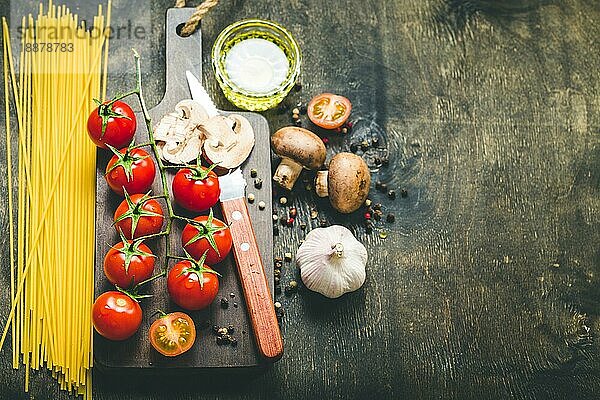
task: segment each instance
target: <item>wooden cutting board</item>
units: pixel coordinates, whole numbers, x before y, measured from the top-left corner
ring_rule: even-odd
[[[258,354],[232,254],[216,268],[221,273],[219,293],[214,303],[208,309],[197,312],[189,312],[197,326],[197,339],[192,349],[181,356],[170,358],[162,356],[152,348],[148,338],[148,330],[155,317],[151,315],[158,310],[169,312],[181,310],[169,299],[165,277],[150,283],[143,292],[155,296],[141,301],[144,317],[139,331],[130,339],[120,342],[112,342],[94,333],[94,358],[96,367],[115,370],[142,370],[147,371],[171,369],[179,372],[183,369],[195,370],[220,368],[255,367],[262,363]],[[268,124],[265,118],[255,113],[239,112],[248,119],[254,128],[256,144],[249,158],[241,167],[248,184],[247,191],[255,194],[257,200],[248,206],[270,287],[273,294],[273,254],[270,147],[269,141],[270,135]],[[174,106],[180,101],[191,98],[185,74],[185,70],[191,70],[197,77],[202,78],[201,64],[202,60],[201,35],[200,30],[186,39],[175,33],[178,26],[186,21],[193,12],[192,8],[168,9],[166,24],[166,92],[162,101],[150,111],[154,127],[163,115],[174,110]],[[114,212],[122,199],[110,190],[104,178],[105,169],[111,154],[100,149],[97,153],[96,229],[95,278],[95,296],[112,289],[103,272],[103,259],[109,248],[119,242],[118,234],[112,225]],[[212,330],[212,325],[223,326],[232,325],[235,329],[234,337],[239,341],[237,347],[217,345]],[[165,237],[147,243],[157,257],[155,273],[161,272],[165,265]],[[170,237],[171,254],[183,255],[180,238],[183,224],[175,220]],[[147,133],[142,114],[138,113],[137,143],[147,142]],[[262,189],[256,189],[250,176],[250,169],[256,169],[263,182]],[[154,194],[162,193],[158,170],[153,189]],[[213,208],[216,217],[222,219],[220,208],[218,204]],[[194,217],[176,206],[175,213],[190,217]],[[229,303],[229,308],[222,308],[219,301],[225,297]],[[265,210],[259,210],[258,204],[261,200],[267,204]],[[175,172],[168,171],[169,184]],[[138,109],[137,100],[128,99]],[[169,269],[176,262],[171,259]]]

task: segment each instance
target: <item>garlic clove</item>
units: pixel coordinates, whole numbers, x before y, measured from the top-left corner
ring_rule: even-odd
[[[346,227],[336,225],[325,228],[316,228],[310,232],[296,254],[296,262],[300,269],[302,280],[307,288],[330,298],[337,298],[348,292],[355,291],[363,285],[366,278],[365,266],[368,258],[366,249]]]

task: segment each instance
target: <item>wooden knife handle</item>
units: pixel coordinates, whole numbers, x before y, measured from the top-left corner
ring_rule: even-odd
[[[268,286],[264,268],[259,251],[246,204],[245,198],[240,198],[220,202],[225,220],[229,224],[233,242],[233,252],[248,309],[252,327],[260,354],[269,361],[277,361],[283,355],[283,342],[275,312],[271,294]]]

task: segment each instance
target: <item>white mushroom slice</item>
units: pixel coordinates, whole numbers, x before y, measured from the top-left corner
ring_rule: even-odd
[[[202,106],[198,103],[192,100],[183,100],[176,105],[175,111],[164,116],[155,128],[154,137],[156,141],[160,157],[164,160],[174,164],[182,164],[189,163],[196,159],[201,150],[203,136],[202,131],[198,128],[200,124],[208,119],[208,115]]]
[[[228,116],[221,115],[213,117],[201,124],[200,128],[203,132],[205,139],[203,147],[203,156],[211,163],[217,163],[220,168],[229,169],[236,168],[246,160],[253,148],[255,141],[253,128],[249,122],[245,117],[236,114],[232,114]]]

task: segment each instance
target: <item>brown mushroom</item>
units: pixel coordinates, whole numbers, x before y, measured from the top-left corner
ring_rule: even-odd
[[[298,127],[285,127],[280,129],[272,135],[271,140],[272,147],[275,153],[282,158],[282,159],[272,179],[286,189],[291,190],[301,171],[304,168],[312,170],[320,168],[324,163],[326,156],[326,149],[321,139],[309,130]]]
[[[220,169],[234,169],[246,160],[253,148],[255,141],[254,132],[250,123],[245,117],[235,114],[231,114],[227,116],[223,115],[215,116],[202,123],[199,128],[203,131],[204,141],[202,148],[204,157],[208,162],[217,164]]]
[[[363,158],[351,153],[339,153],[332,158],[330,162],[328,171],[319,171],[316,178],[315,187],[318,196],[323,197],[329,196],[330,202],[335,209],[342,213],[350,213],[360,208],[366,199],[369,191],[371,178],[369,169]]]

